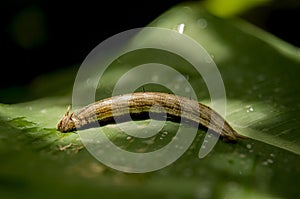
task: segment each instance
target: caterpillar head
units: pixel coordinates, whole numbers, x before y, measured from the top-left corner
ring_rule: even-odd
[[[59,122],[58,121],[57,128],[58,130],[65,133],[66,132],[70,132],[76,130],[75,124],[73,120],[72,119],[73,113],[69,114],[70,110],[70,106],[69,106],[65,114]]]

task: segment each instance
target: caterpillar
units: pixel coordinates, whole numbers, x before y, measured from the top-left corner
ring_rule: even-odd
[[[138,92],[136,93],[126,94],[100,100],[75,111],[70,114],[70,106],[62,118],[57,125],[57,129],[62,132],[70,132],[90,127],[96,124],[99,126],[119,122],[125,122],[130,119],[137,120],[149,119],[166,120],[185,123],[198,128],[210,129],[221,136],[225,141],[235,141],[239,138],[246,138],[239,134],[231,127],[227,121],[215,111],[209,107],[197,101],[172,94],[155,92]]]

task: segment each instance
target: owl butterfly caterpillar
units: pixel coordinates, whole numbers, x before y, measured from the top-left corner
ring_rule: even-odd
[[[226,141],[234,141],[240,138],[245,138],[236,132],[218,113],[207,106],[194,100],[178,96],[172,94],[153,92],[138,92],[136,93],[127,94],[104,99],[91,104],[80,109],[70,114],[69,111],[69,107],[63,118],[57,123],[57,129],[62,132],[70,132],[79,129],[88,128],[98,123],[101,126],[107,124],[115,123],[117,121],[128,121],[128,118],[138,120],[149,119],[149,115],[154,116],[150,119],[164,120],[168,120],[178,122],[182,122],[198,128],[210,129],[217,134],[218,134]],[[127,116],[129,112],[130,117]],[[152,108],[156,106],[157,108]]]

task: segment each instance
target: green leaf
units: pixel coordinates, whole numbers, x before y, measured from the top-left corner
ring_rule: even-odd
[[[300,55],[296,48],[243,21],[234,19],[228,20],[221,19],[208,13],[197,4],[184,4],[173,8],[152,22],[149,26],[170,28],[177,31],[179,24],[184,24],[183,33],[191,37],[202,45],[212,56],[220,71],[225,85],[227,97],[227,120],[239,133],[249,138],[233,143],[227,143],[220,140],[209,155],[202,159],[198,159],[198,153],[204,138],[205,132],[200,130],[189,149],[176,162],[158,171],[140,174],[127,174],[112,169],[99,162],[87,151],[76,133],[62,134],[56,130],[56,124],[71,102],[71,89],[75,74],[73,69],[39,78],[30,88],[36,91],[34,95],[43,97],[35,100],[11,105],[0,104],[0,193],[2,198],[76,198],[91,197],[114,198],[226,198],[295,198],[299,195],[300,173],[300,156],[299,89]],[[209,95],[205,85],[190,69],[184,60],[167,53],[151,50],[135,52],[119,59],[105,74],[97,98],[107,97],[117,79],[125,72],[138,64],[154,60],[169,64],[188,76],[190,81],[202,102],[209,105]],[[154,151],[170,142],[179,125],[168,121],[157,135],[145,140],[129,138],[114,125],[108,125],[102,128],[107,136],[118,146],[129,151],[140,152]],[[154,85],[149,85],[146,89],[167,92],[167,89]],[[43,82],[61,83],[65,86],[46,87]],[[129,63],[127,67],[118,68],[118,63]],[[137,121],[137,125],[146,125],[149,121]],[[132,129],[132,133],[139,133],[139,129]],[[131,128],[130,123],[121,124]],[[70,88],[67,92],[65,88]]]
[[[236,15],[241,13],[247,10],[257,6],[259,5],[263,5],[271,2],[273,0],[229,0],[225,1],[219,0],[207,0],[203,2],[203,4],[207,10],[216,15],[222,17],[228,17]]]

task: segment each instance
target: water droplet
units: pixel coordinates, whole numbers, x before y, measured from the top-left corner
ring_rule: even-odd
[[[207,26],[207,20],[203,18],[201,18],[197,20],[197,22],[198,26],[202,29],[205,29]]]
[[[177,29],[180,34],[183,34],[185,26],[185,24],[181,23],[183,24],[178,25]]]
[[[167,130],[166,132],[165,130],[162,134],[163,137],[167,136],[168,134]]]
[[[268,159],[267,162],[271,164],[275,163],[274,162],[272,159]]]
[[[43,114],[45,114],[47,112],[46,109],[42,109],[40,112]]]
[[[163,140],[163,137],[158,138],[161,140]]]
[[[250,144],[248,144],[246,145],[247,149],[251,149],[252,147],[252,145]]]
[[[255,111],[254,110],[254,108],[250,105],[246,106],[247,110],[246,111],[247,113]]]
[[[131,136],[127,136],[126,139],[127,140],[131,140],[133,138]]]
[[[275,156],[272,152],[270,155],[271,157],[275,157]]]
[[[202,145],[201,148],[205,149],[207,147],[204,145]]]

